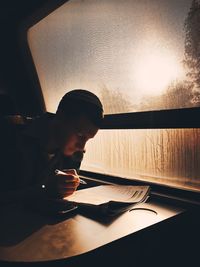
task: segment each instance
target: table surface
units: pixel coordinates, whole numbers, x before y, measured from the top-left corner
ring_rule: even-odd
[[[0,233],[0,260],[19,262],[17,261],[28,262],[47,261],[51,260],[64,259],[90,251],[118,239],[133,233],[183,212],[184,210],[150,201],[147,203],[143,203],[133,207],[133,211],[127,211],[119,216],[112,218],[103,218],[99,219],[81,214],[70,214],[67,218],[59,219],[52,218],[35,213],[18,205],[5,207],[1,210]]]

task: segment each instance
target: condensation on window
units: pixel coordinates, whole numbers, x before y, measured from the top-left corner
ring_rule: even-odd
[[[103,103],[105,113],[109,114],[191,107],[200,106],[200,72],[199,67],[200,43],[200,1],[184,0],[83,0],[70,0],[29,29],[28,34],[28,41],[41,86],[47,110],[54,113],[61,98],[66,92],[76,88],[87,89],[97,94]],[[82,166],[83,169],[124,177],[141,179],[179,187],[199,190],[200,186],[200,142],[198,129],[168,129],[164,130],[112,130],[100,131],[94,141],[90,141]]]
[[[94,140],[89,141],[86,147],[86,151],[81,169],[115,176],[118,177],[122,177],[170,185],[179,188],[184,188],[200,191],[200,129],[162,129],[140,130],[136,130],[100,130]]]
[[[54,112],[60,99],[67,91],[77,88],[87,89],[97,94],[103,102],[105,113],[109,114],[139,111],[190,107],[199,106],[200,102],[199,58],[200,50],[199,42],[200,38],[200,5],[199,1],[185,0],[151,0],[108,0],[70,0],[29,29],[28,36],[29,45],[38,74],[47,110]]]

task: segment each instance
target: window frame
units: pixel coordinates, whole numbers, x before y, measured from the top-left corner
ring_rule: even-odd
[[[196,107],[192,108],[188,108],[155,110],[137,112],[114,114],[107,114],[106,113],[104,123],[100,129],[163,129],[178,128],[200,128],[200,107]],[[30,16],[20,23],[19,28],[19,44],[21,48],[21,53],[28,70],[30,82],[32,85],[32,89],[36,90],[38,95],[38,104],[40,107],[40,112],[41,114],[46,111],[45,102],[43,96],[42,89],[40,85],[38,76],[28,43],[27,35],[29,28],[58,8],[70,0],[50,0],[35,13]],[[200,204],[200,193],[184,189],[179,189],[165,185],[157,184],[152,182],[150,183],[146,181],[132,180],[125,178],[106,175],[81,170],[80,174],[107,183],[117,183],[116,182],[123,184],[149,184],[152,188],[153,194],[159,196],[164,195],[174,199],[182,199],[182,201],[188,200],[188,203]]]
[[[101,128],[104,129],[159,129],[182,128],[200,128],[200,107],[196,107],[194,108],[190,108],[170,109],[149,111],[135,112],[131,113],[111,114],[105,115],[105,120]]]

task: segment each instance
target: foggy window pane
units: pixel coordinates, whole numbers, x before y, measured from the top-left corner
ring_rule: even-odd
[[[196,190],[200,190],[200,129],[155,129],[147,130],[100,130],[94,140],[89,141],[86,147],[86,151],[81,168],[84,170],[128,178],[165,184],[180,188],[184,188]]]
[[[200,72],[199,68],[200,56],[200,6],[199,1],[185,0],[107,0],[72,0],[67,2],[31,28],[28,33],[28,40],[39,77],[46,105],[48,111],[54,112],[58,101],[65,92],[75,88],[83,88],[91,90],[100,97],[104,105],[106,113],[118,113],[147,110],[190,107],[199,106],[200,100]]]
[[[77,88],[87,89],[97,94],[103,103],[106,114],[122,113],[138,111],[192,107],[200,106],[200,0],[194,0],[71,0],[66,3],[29,29],[28,40],[30,48],[39,78],[47,110],[55,113],[58,102],[67,91]],[[200,190],[200,129],[165,129],[161,130],[101,130],[95,139],[89,142],[82,166],[82,169],[118,176],[138,179],[161,183],[183,188]]]

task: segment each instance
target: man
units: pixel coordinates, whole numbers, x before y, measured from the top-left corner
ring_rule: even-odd
[[[32,202],[46,202],[46,200],[61,199],[72,194],[79,187],[80,180],[77,174],[85,149],[85,145],[87,141],[95,136],[103,120],[103,108],[101,103],[97,96],[86,90],[79,89],[68,92],[64,95],[59,104],[57,109],[56,114],[47,113],[33,121],[22,130],[13,131],[12,127],[5,130],[4,138],[1,138],[1,159],[0,163],[1,183],[1,191],[0,204],[4,204],[16,201],[20,201],[25,202],[30,200]],[[56,169],[64,170],[71,169],[64,175],[55,173]]]

